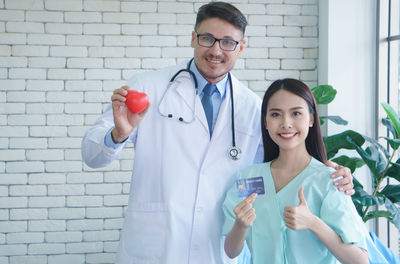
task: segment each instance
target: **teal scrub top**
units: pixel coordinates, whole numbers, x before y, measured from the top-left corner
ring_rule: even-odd
[[[265,195],[259,195],[253,205],[255,209],[256,217],[246,236],[246,241],[251,252],[253,264],[274,263],[278,264],[287,263],[293,264],[298,263],[322,263],[327,264],[339,262],[316,236],[310,230],[292,230],[286,227],[283,216],[284,206],[295,206],[299,204],[298,192],[300,188],[304,187],[303,193],[308,205],[310,212],[322,219],[328,225],[340,236],[344,243],[351,243],[363,249],[367,249],[365,238],[367,233],[364,224],[358,214],[350,197],[339,191],[333,185],[333,181],[329,176],[335,171],[312,157],[310,164],[281,190],[276,194],[270,168],[271,162],[250,166],[239,174],[238,179],[258,177],[264,178]],[[222,232],[225,236],[232,228],[236,218],[233,212],[234,207],[245,198],[238,197],[238,189],[234,186],[227,193],[223,206],[225,219]]]

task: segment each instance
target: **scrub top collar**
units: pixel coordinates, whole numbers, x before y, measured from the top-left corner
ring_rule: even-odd
[[[195,64],[194,59],[190,66],[190,70],[194,73],[197,79],[198,85],[198,94],[201,95],[205,86],[208,82],[207,81],[199,72],[196,65]],[[226,87],[228,78],[228,74],[226,74],[226,75],[222,80],[215,84],[220,95],[220,98],[224,98],[226,90]]]

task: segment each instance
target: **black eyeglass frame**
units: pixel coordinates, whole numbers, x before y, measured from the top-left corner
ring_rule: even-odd
[[[213,36],[209,34],[200,34],[196,32],[195,32],[196,34],[197,42],[199,46],[210,48],[214,46],[215,42],[218,42],[220,49],[224,50],[225,51],[234,51],[237,47],[237,45],[243,40],[238,41],[231,39],[225,39],[227,38],[220,39],[216,38]],[[206,36],[211,38],[214,39],[213,43],[209,46],[201,45],[199,40],[200,39],[198,38],[202,36]],[[228,50],[221,47],[221,43],[220,41],[231,41],[235,42],[235,45],[233,49],[232,50]]]

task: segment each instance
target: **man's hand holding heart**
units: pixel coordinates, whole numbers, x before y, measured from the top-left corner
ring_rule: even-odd
[[[114,122],[115,127],[112,132],[112,137],[115,142],[121,142],[127,138],[138,125],[144,117],[150,105],[148,98],[146,94],[131,90],[129,86],[123,86],[122,88],[116,89],[111,97],[112,103]]]

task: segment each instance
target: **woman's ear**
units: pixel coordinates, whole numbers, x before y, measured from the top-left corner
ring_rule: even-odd
[[[310,118],[309,127],[313,127],[314,121],[314,115],[311,115]]]

